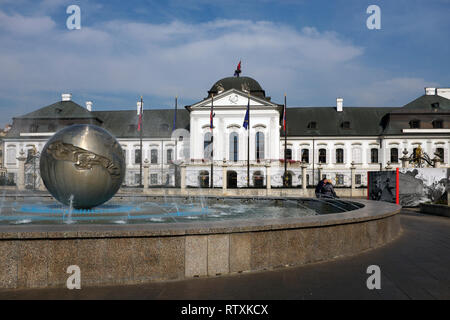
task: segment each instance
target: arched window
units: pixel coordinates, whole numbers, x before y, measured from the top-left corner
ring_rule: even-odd
[[[444,162],[444,148],[436,148],[436,150],[435,154],[440,157],[441,162]]]
[[[260,171],[255,171],[253,175],[253,181],[254,187],[261,188],[263,187],[264,183],[264,176],[262,172]]]
[[[362,163],[361,150],[361,148],[357,147],[356,147],[352,149],[352,161],[355,163]]]
[[[199,184],[201,188],[208,188],[209,186],[209,172],[207,171],[201,171],[199,175]]]
[[[141,150],[139,149],[135,149],[134,152],[134,163],[136,164],[140,164],[141,162]]]
[[[341,148],[337,149],[336,150],[336,163],[340,164],[344,163],[344,150]]]
[[[237,188],[237,175],[236,171],[227,171],[227,187],[230,188]]]
[[[212,157],[211,143],[212,143],[212,136],[211,132],[206,132],[204,135],[204,159],[211,159]]]
[[[233,131],[230,135],[229,142],[229,160],[234,161],[239,161],[238,156],[239,140],[238,133],[234,132]]]
[[[319,149],[319,163],[326,163],[326,149]]]
[[[305,163],[309,163],[309,149],[302,149],[301,152],[301,161]]]
[[[151,149],[151,164],[157,164],[158,162],[158,150],[156,149]]]
[[[171,163],[174,159],[173,158],[173,149],[167,149],[166,153],[167,153],[166,157],[167,159],[167,163]]]
[[[292,149],[288,148],[286,150],[286,160],[292,160]]]
[[[372,148],[371,151],[371,163],[378,163],[378,149],[374,148]]]
[[[257,132],[256,135],[256,160],[260,160],[264,159],[264,133],[262,132]]]
[[[390,162],[393,163],[398,163],[398,148],[391,148],[390,153]]]
[[[15,164],[16,162],[16,147],[14,146],[8,146],[7,151],[7,164]]]

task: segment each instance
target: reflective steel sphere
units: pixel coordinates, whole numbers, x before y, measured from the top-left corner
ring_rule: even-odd
[[[121,146],[109,132],[95,125],[73,125],[59,131],[52,136],[42,150],[40,161],[40,173],[45,186],[56,199],[66,205],[70,205],[71,198],[73,208],[91,208],[107,201],[117,192],[121,185],[125,175],[125,160]]]

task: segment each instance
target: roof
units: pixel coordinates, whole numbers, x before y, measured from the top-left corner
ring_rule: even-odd
[[[422,95],[422,96],[405,105],[401,108],[396,109],[391,113],[417,113],[446,112],[450,112],[450,100],[441,96],[437,95]],[[437,108],[432,106],[432,104],[437,104],[435,103],[439,104]]]
[[[138,117],[135,110],[122,110],[118,111],[94,111],[91,113],[104,121],[102,127],[117,137],[124,138],[139,138],[140,134],[137,130]],[[174,109],[153,109],[151,110],[144,110],[143,117],[143,137],[160,138],[169,138],[172,133],[174,117]],[[178,129],[183,128],[189,130],[190,121],[189,112],[185,109],[177,109],[177,115],[176,120]]]
[[[265,92],[257,81],[252,78],[248,77],[226,77],[216,82],[211,88],[208,92],[208,97],[211,97],[211,94],[217,95],[219,93],[232,89],[236,89],[245,92],[250,92],[250,94],[263,98],[265,98]]]
[[[395,109],[391,107],[344,107],[342,112],[338,112],[335,107],[299,107],[297,108],[287,108],[287,132],[288,136],[314,136],[318,135],[323,136],[374,136],[382,134],[383,130],[382,122],[383,118],[391,111]],[[311,129],[307,127],[310,122],[316,122],[316,129]],[[344,121],[349,121],[349,128],[347,129],[342,126]],[[283,129],[281,129],[281,135],[284,135]]]
[[[17,118],[26,119],[58,119],[62,118],[81,119],[92,119],[96,116],[90,112],[85,108],[72,101],[60,101],[32,112],[19,117]]]

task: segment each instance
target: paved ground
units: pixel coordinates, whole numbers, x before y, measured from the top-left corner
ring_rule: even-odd
[[[403,210],[401,216],[403,235],[393,242],[381,248],[364,253],[354,257],[339,259],[335,261],[273,271],[247,274],[142,285],[95,288],[84,288],[80,290],[52,289],[0,292],[0,299],[450,299],[450,218],[423,215],[407,210]],[[368,265],[379,265],[382,274],[381,290],[367,290],[366,281],[369,276],[366,271]]]

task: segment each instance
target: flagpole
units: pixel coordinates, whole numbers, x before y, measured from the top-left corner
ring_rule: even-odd
[[[284,96],[284,113],[283,117],[284,125],[284,136],[285,140],[284,147],[284,187],[287,187],[287,119],[286,115],[287,111],[286,98],[286,93]]]
[[[144,186],[143,185],[142,180],[142,160],[143,156],[142,151],[142,139],[143,123],[142,118],[143,120],[143,98],[141,95],[140,108],[140,113],[141,118],[140,129],[140,187]]]
[[[248,130],[247,153],[247,187],[250,187],[250,164],[249,160],[250,154],[250,93],[248,93]]]
[[[176,123],[177,117],[177,102],[178,96],[176,96],[175,99],[175,109],[173,131],[177,129]],[[177,165],[175,161],[174,164],[174,186],[177,187]],[[173,159],[174,161],[177,160],[177,143],[178,139],[179,138],[175,137],[175,151]]]
[[[213,120],[214,116],[213,101],[214,97],[212,93],[211,98],[212,96],[211,103],[211,112],[210,117],[211,117],[210,121],[211,131],[211,165],[210,184],[210,188],[214,188],[213,176],[214,162],[213,164],[214,158],[214,146],[213,127]]]

